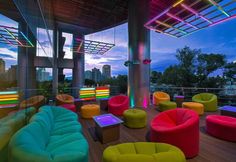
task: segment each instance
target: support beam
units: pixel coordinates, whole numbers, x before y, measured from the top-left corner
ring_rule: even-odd
[[[58,49],[59,41],[58,36],[59,36],[57,27],[55,25],[55,29],[53,31],[53,59],[52,57],[53,61],[53,73],[52,71],[53,79],[53,84],[52,82],[53,88],[53,96],[56,96],[58,92],[58,68],[57,63],[58,53]]]
[[[79,88],[83,87],[84,83],[84,53],[81,53],[73,52],[73,62],[74,60],[73,76],[72,87],[74,87],[75,88],[73,94],[76,97],[78,97]],[[79,35],[78,33],[74,34],[73,35],[73,40],[75,40],[77,38],[84,39],[84,36],[83,35]],[[82,45],[81,50],[82,48],[82,52],[84,48],[84,45]]]
[[[129,61],[134,62],[140,62],[138,63],[132,64],[129,66],[128,87],[128,93],[130,100],[130,107],[145,107],[149,106],[150,98],[149,90],[150,80],[150,64],[143,64],[143,59],[150,59],[150,34],[149,30],[144,27],[145,22],[147,22],[148,18],[149,4],[149,0],[129,0],[128,17],[129,42]]]
[[[19,87],[21,92],[23,92],[21,98],[24,99],[32,96],[36,94],[36,90],[35,92],[36,86],[36,69],[34,65],[34,61],[33,61],[36,55],[36,46],[30,48],[20,47],[19,45],[18,50],[18,68],[17,72],[18,72],[17,76],[18,86]],[[28,28],[26,23],[22,22],[19,22],[19,31],[23,32],[32,42],[32,44],[36,45],[36,40],[29,28]],[[35,29],[36,30],[32,32],[34,32],[37,30]]]

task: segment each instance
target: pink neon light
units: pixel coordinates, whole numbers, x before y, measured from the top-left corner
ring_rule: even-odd
[[[0,37],[1,37],[9,44],[13,45],[13,46],[15,45],[2,35],[0,35]]]
[[[143,107],[146,109],[148,106],[148,99],[145,97],[143,100]]]
[[[157,19],[159,18],[168,12],[171,8],[170,6],[169,8],[168,8],[158,15],[153,18],[147,22],[144,26],[147,26]]]
[[[13,29],[18,30],[17,28],[13,27],[6,26],[2,25],[0,25],[0,27],[5,28]]]
[[[182,7],[196,15],[200,17],[211,24],[213,23],[208,19],[206,18],[196,11],[188,6],[184,4],[181,4]]]
[[[236,18],[236,15],[229,17],[218,21],[208,26],[214,26],[221,23],[228,21],[234,18]]]
[[[169,13],[167,13],[168,16],[179,21],[184,23],[196,29],[200,29],[199,28],[191,24],[176,16]]]

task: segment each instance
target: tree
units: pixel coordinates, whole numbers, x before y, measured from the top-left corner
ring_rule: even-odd
[[[175,66],[169,66],[164,72],[162,76],[161,81],[162,83],[167,84],[178,86],[182,86],[182,83],[180,82],[179,67],[178,65],[173,65]]]
[[[177,52],[176,57],[179,62],[178,69],[177,73],[178,73],[179,76],[178,76],[180,80],[179,81],[180,85],[186,87],[191,87],[195,85],[196,81],[196,74],[195,76],[196,68],[196,60],[197,56],[201,53],[201,50],[195,49],[193,49],[193,50],[186,46],[182,49],[178,49]]]
[[[201,87],[213,87],[220,83],[224,84],[223,83],[220,78],[216,79],[213,79],[217,77],[209,77],[210,74],[219,69],[224,67],[225,63],[226,65],[225,55],[217,54],[200,54],[199,56],[198,54],[198,58],[197,75],[198,81],[197,85]],[[221,86],[220,84],[219,86]]]
[[[230,79],[235,80],[236,80],[236,62],[232,62],[230,63],[229,63],[225,65],[224,76],[225,76]]]
[[[153,71],[152,70],[150,79],[151,83],[160,83],[162,75],[162,73],[161,72]]]
[[[88,86],[94,86],[95,84],[95,82],[94,81],[89,79],[85,79],[85,85]]]

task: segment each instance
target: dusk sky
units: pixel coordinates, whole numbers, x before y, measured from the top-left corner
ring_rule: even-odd
[[[152,61],[151,66],[152,70],[163,71],[169,66],[178,63],[175,57],[176,49],[181,48],[185,46],[189,46],[191,48],[201,49],[205,53],[214,53],[225,54],[228,62],[236,61],[236,19],[230,21],[208,28],[204,29],[186,37],[177,39],[172,37],[161,34],[156,33],[152,31],[151,34],[151,57]],[[110,64],[112,68],[112,75],[127,74],[127,67],[124,66],[124,62],[128,59],[128,27],[127,23],[108,30],[88,35],[85,38],[87,39],[101,41],[111,43],[115,43],[115,47],[113,47],[110,51],[103,55],[85,55],[85,69],[88,70],[92,69],[94,67],[101,68],[105,64]],[[0,58],[2,58],[6,61],[7,69],[9,66],[17,63],[17,48],[4,44],[0,44]],[[66,37],[66,44],[64,48],[66,52],[66,57],[70,58],[72,52],[70,46],[71,48],[72,37],[67,34]],[[8,26],[17,26],[17,23],[13,21],[8,19],[2,15],[0,15],[0,24]],[[65,70],[66,74],[70,76],[71,70]],[[49,44],[44,43],[47,47],[49,48]]]

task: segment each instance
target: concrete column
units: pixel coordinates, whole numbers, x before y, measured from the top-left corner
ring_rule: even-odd
[[[150,101],[149,93],[150,77],[150,64],[143,64],[143,59],[150,59],[150,32],[144,26],[144,25],[148,18],[149,4],[149,0],[129,0],[128,17],[129,42],[129,61],[135,62],[129,66],[128,77],[128,93],[130,100],[130,107],[142,107],[144,108],[148,106]]]
[[[58,52],[58,47],[59,41],[58,36],[59,36],[57,27],[55,27],[55,29],[53,31],[53,59],[52,57],[53,61],[52,63],[53,65],[53,69],[52,73],[53,77],[53,81],[52,85],[53,89],[53,96],[56,96],[58,92],[58,68],[57,64]]]
[[[72,87],[76,88],[73,93],[74,96],[77,97],[78,97],[78,89],[82,87],[83,87],[84,83],[84,67],[85,61],[84,61],[85,59],[84,54],[75,52],[73,52],[73,62],[74,60],[73,76]],[[73,39],[78,38],[84,39],[84,36],[76,34],[73,34]],[[83,46],[82,47],[83,49]]]
[[[36,55],[36,40],[32,33],[32,32],[36,32],[36,28],[35,27],[35,31],[30,31],[30,30],[25,23],[21,22],[19,22],[19,31],[23,32],[29,39],[32,43],[35,46],[33,47],[24,48],[26,47],[18,47],[18,63],[17,76],[18,86],[23,93],[22,92],[21,98],[24,99],[32,96],[36,94],[36,69],[34,66],[34,61],[33,61]]]

